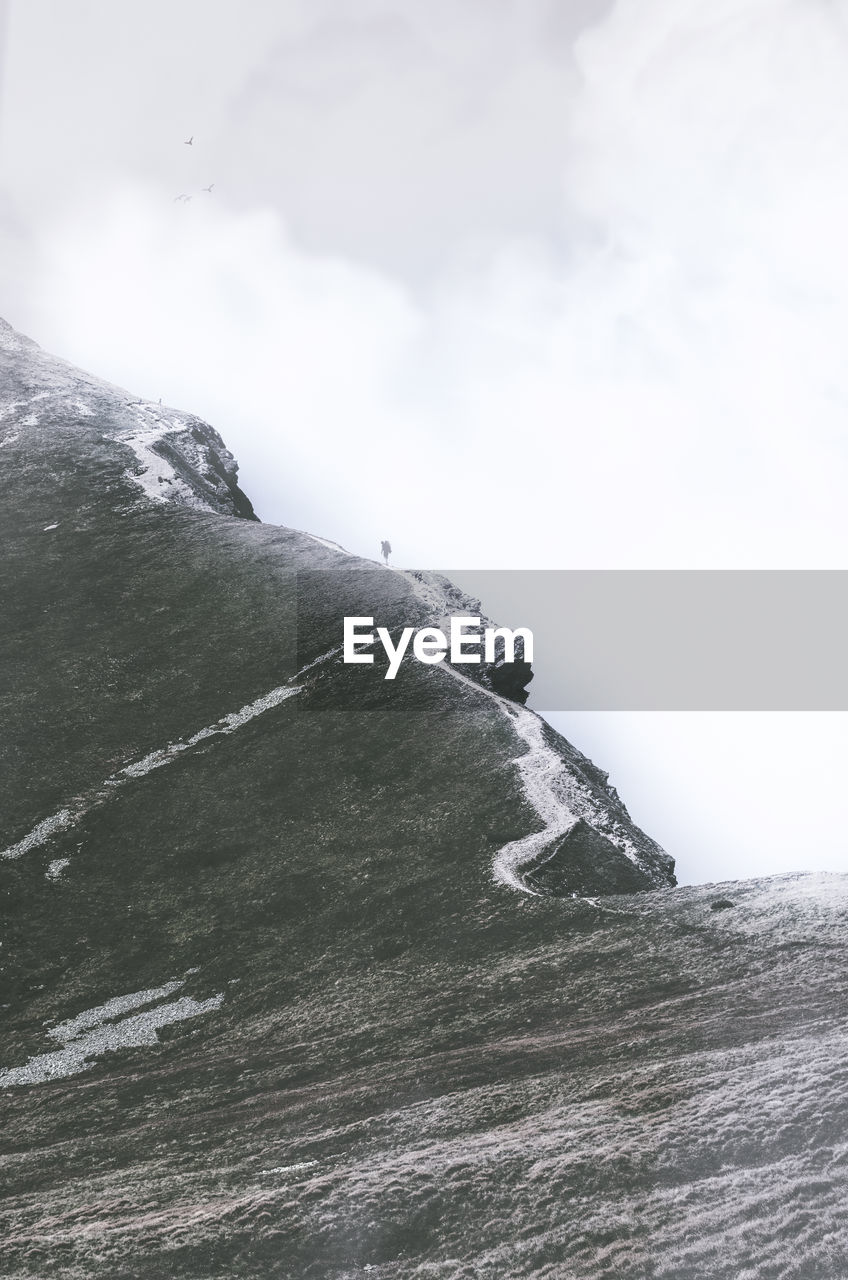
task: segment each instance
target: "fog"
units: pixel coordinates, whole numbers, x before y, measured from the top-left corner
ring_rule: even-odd
[[[192,410],[214,423],[242,464],[242,482],[263,519],[309,529],[373,558],[389,536],[399,563],[497,568],[841,568],[844,562],[848,374],[841,342],[848,318],[848,263],[842,245],[848,214],[848,5],[831,0],[625,0],[564,4],[548,0],[309,0],[116,4],[107,0],[11,0],[0,130],[0,312],[44,346],[139,394]],[[641,823],[682,858],[684,879],[712,879],[721,867],[842,866],[837,793],[796,763],[794,809],[772,749],[796,740],[798,720],[736,722],[654,719],[637,732],[599,718],[576,725],[574,739],[612,773]],[[848,752],[835,716],[804,722],[804,756],[844,769]],[[735,751],[743,740],[758,783],[740,787]]]

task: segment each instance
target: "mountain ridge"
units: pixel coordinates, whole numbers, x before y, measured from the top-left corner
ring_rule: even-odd
[[[237,484],[237,465],[217,432],[193,416],[127,397],[127,393],[46,354],[5,325],[4,350],[19,357],[13,362],[14,378],[4,377],[4,386],[13,393],[0,409],[0,445],[21,452],[54,451],[58,434],[72,432],[73,464],[78,470],[83,445],[101,484],[106,452],[112,471],[104,493],[111,512],[136,516],[146,537],[152,520],[171,511],[236,518],[240,523],[227,529],[230,537],[243,520],[256,522],[255,512]],[[480,602],[471,599],[441,575],[386,568],[353,556],[315,536],[284,531],[287,539],[304,538],[312,554],[306,555],[301,541],[296,559],[281,562],[280,571],[297,573],[297,618],[287,621],[299,628],[296,669],[334,647],[324,627],[315,645],[303,646],[305,614],[302,604],[321,580],[350,598],[352,583],[376,590],[377,607],[388,608],[396,626],[414,621],[419,625],[443,621],[451,612],[482,612]],[[550,729],[537,725],[532,731],[540,752],[547,755],[548,768],[556,767],[555,754],[562,756],[561,773],[574,775],[575,785],[566,786],[558,797],[550,787],[543,787],[545,812],[538,815],[560,837],[580,818],[599,830],[598,852],[609,859],[609,839],[636,867],[621,880],[628,889],[670,883],[672,860],[630,822],[628,812],[601,772]],[[519,639],[516,663],[504,664],[502,639],[495,663],[472,668],[472,678],[490,693],[504,692],[512,703],[526,701],[524,686],[532,676]],[[67,518],[42,526],[59,544],[70,534]],[[121,459],[104,445],[131,449],[137,465],[118,468]],[[32,837],[30,831],[9,842],[6,853]],[[515,713],[515,723],[528,727],[532,713]],[[363,613],[364,603],[344,605],[344,612]],[[32,829],[50,821],[49,815],[39,815]],[[458,677],[469,677],[469,669],[450,669]],[[147,741],[145,750],[162,750],[164,746]],[[342,610],[334,610],[335,625],[340,629]],[[221,708],[221,714],[235,714],[237,707]],[[79,525],[79,503],[71,518]],[[68,811],[63,801],[55,813]],[[565,790],[574,811],[567,810]]]

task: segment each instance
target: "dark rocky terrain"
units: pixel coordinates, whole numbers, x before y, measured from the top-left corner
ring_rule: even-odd
[[[396,682],[340,660],[342,616],[365,613],[392,630],[468,611],[471,603],[439,576],[384,569],[308,534],[257,523],[220,436],[197,418],[134,398],[51,357],[0,324],[0,467],[3,473],[2,784],[0,883],[2,993],[0,1274],[4,1277],[619,1277],[835,1277],[848,1275],[848,1239],[840,1216],[848,1157],[845,1111],[845,878],[812,876],[674,890],[671,859],[635,826],[603,773],[520,704],[527,675],[404,664]]]

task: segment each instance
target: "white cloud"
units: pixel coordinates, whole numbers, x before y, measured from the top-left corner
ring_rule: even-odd
[[[245,485],[266,516],[332,533],[337,503],[350,512],[378,501],[391,490],[395,469],[391,440],[401,394],[392,384],[421,319],[394,283],[340,260],[319,260],[295,251],[278,216],[271,210],[242,214],[222,213],[212,198],[197,196],[192,205],[164,203],[159,195],[141,189],[123,189],[108,204],[48,230],[42,242],[43,268],[32,306],[43,342],[137,393],[207,416],[221,431],[243,464]],[[57,295],[65,300],[60,316],[54,309]]]
[[[845,871],[848,851],[841,802],[848,750],[848,715],[831,713],[657,713],[548,713],[552,725],[610,772],[610,780],[619,790],[634,818],[677,859],[677,874],[681,885],[810,870]]]
[[[406,561],[502,566],[834,566],[844,558],[845,414],[848,384],[839,338],[848,320],[848,282],[842,243],[848,208],[848,98],[843,87],[845,36],[842,7],[823,3],[621,3],[572,50],[581,81],[539,48],[544,5],[521,27],[511,5],[492,18],[472,6],[463,22],[402,21],[395,7],[373,1],[341,19],[330,4],[312,25],[289,24],[230,120],[244,129],[242,167],[260,186],[299,177],[306,191],[298,217],[322,205],[321,238],[338,249],[307,253],[288,229],[285,209],[244,208],[196,193],[191,206],[173,208],[168,190],[117,175],[105,195],[77,197],[38,217],[34,228],[44,267],[24,310],[36,337],[141,392],[162,393],[212,418],[242,460],[244,482],[267,519],[317,522],[323,532],[368,553],[387,534]],[[391,207],[389,260],[416,255],[415,235],[404,237],[403,205],[412,192],[452,249],[424,293],[362,256],[364,230],[355,231],[358,263],[342,256],[357,219],[383,228],[383,201]],[[557,236],[551,236],[551,178],[562,187]],[[481,31],[501,77],[486,79]],[[546,207],[534,231],[524,215],[535,199]],[[306,129],[305,146],[291,145],[286,123]],[[390,171],[406,140],[412,167]],[[536,151],[541,121],[561,111]],[[257,105],[274,107],[263,131]],[[481,159],[471,178],[462,169],[475,154]],[[488,221],[483,207],[504,204]]]
[[[35,44],[35,27],[55,5],[39,0],[11,28],[35,50],[6,93],[4,166],[31,254],[5,281],[12,320],[49,348],[139,393],[173,402],[212,420],[242,462],[242,481],[264,518],[311,529],[368,556],[389,536],[399,562],[444,567],[842,567],[845,555],[848,262],[848,93],[845,88],[848,6],[837,0],[626,0],[582,9],[599,20],[575,42],[556,3],[401,4],[393,0],[255,7],[232,63],[222,7],[196,29],[189,4],[160,52],[161,0],[136,25],[140,52],[124,67],[106,55],[119,34],[102,0],[87,0],[88,28],[66,21],[53,53]],[[717,783],[728,812],[742,813],[746,799]],[[185,174],[195,196],[188,207],[171,204]],[[60,97],[74,148],[52,123]],[[203,134],[206,150],[182,148],[181,131]],[[821,730],[835,759],[845,749]],[[213,198],[197,189],[216,180]]]

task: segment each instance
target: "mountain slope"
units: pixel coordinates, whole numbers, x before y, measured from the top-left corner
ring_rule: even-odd
[[[672,859],[634,825],[601,771],[521,705],[522,684],[489,667],[473,682],[460,669],[405,663],[397,679],[341,661],[342,617],[367,614],[393,631],[478,609],[441,577],[382,568],[304,533],[257,523],[220,436],[197,419],[134,398],[56,360],[6,327],[0,329],[0,465],[3,469],[3,796],[0,865],[4,1034],[1,1062],[4,1276],[353,1276],[369,1267],[380,1276],[741,1275],[765,1276],[799,1202],[806,1243],[799,1266],[822,1267],[841,1171],[839,910],[843,881],[784,881],[733,889],[723,912],[708,889],[673,892]],[[717,1244],[732,1197],[758,1159],[773,1190],[761,1227],[739,1225],[735,1254]],[[798,1104],[801,1126],[784,1119],[773,1142],[766,1105],[781,1052],[791,1068],[780,1118]],[[797,1087],[795,1051],[820,1065],[817,1100]],[[819,1179],[824,1190],[812,1209],[803,1188]]]

